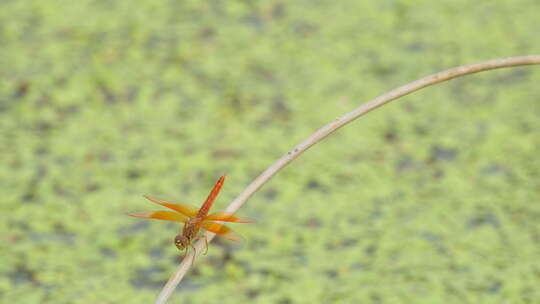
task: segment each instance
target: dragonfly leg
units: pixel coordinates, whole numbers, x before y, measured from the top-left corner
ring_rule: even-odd
[[[203,235],[197,237],[194,241],[198,241],[200,239],[204,239],[205,243],[205,253],[204,251],[203,255],[206,255],[208,251],[209,244],[208,241],[207,236],[203,234]]]
[[[193,256],[192,260],[191,261],[191,266],[193,266],[194,260],[197,254],[196,248],[190,243],[190,247],[192,248],[194,253]]]
[[[208,251],[208,240],[206,235],[203,235],[202,238],[204,238],[205,244],[205,250],[204,255],[206,255]]]

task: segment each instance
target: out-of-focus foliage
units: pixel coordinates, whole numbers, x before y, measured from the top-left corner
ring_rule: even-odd
[[[229,177],[215,209],[222,209],[253,178],[287,150],[322,125],[367,100],[394,87],[448,67],[500,57],[533,53],[540,51],[540,5],[537,0],[453,1],[390,0],[386,1],[7,1],[0,2],[0,297],[4,303],[151,303],[177,264],[179,253],[171,242],[179,225],[128,218],[124,212],[159,209],[142,198],[143,193],[200,205],[219,173],[227,172]],[[351,124],[312,149],[279,174],[247,203],[240,214],[259,220],[256,224],[234,225],[248,240],[238,245],[222,241],[212,242],[207,256],[200,257],[170,301],[176,303],[536,303],[540,297],[540,67],[525,67],[487,72],[429,88],[384,107]]]

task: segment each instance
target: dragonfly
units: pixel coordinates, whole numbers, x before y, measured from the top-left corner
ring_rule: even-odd
[[[206,245],[206,252],[208,248],[208,241],[204,235],[198,233],[202,229],[213,233],[231,241],[241,241],[241,236],[220,222],[247,223],[251,223],[255,220],[239,217],[231,213],[220,212],[208,214],[224,183],[226,175],[222,175],[217,181],[205,201],[200,208],[184,204],[174,204],[149,196],[143,196],[148,200],[162,206],[174,211],[168,211],[164,210],[144,213],[128,213],[129,216],[141,218],[153,219],[184,223],[184,225],[180,232],[174,239],[175,246],[181,251],[185,250],[184,257],[187,253],[190,247],[196,252],[193,243],[200,238],[204,238]]]

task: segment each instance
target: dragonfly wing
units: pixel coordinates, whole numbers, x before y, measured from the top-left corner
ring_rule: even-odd
[[[147,199],[155,203],[168,208],[176,211],[185,215],[189,217],[193,217],[197,214],[198,210],[197,208],[189,205],[183,204],[172,204],[156,198],[148,196],[143,196]]]
[[[240,235],[229,228],[222,224],[211,222],[202,222],[201,224],[201,228],[205,229],[231,241],[238,241],[242,240]]]
[[[154,211],[156,212],[136,213],[128,213],[129,216],[144,218],[163,220],[167,221],[180,222],[184,223],[188,221],[189,217],[185,216],[185,215],[169,211]]]
[[[226,222],[245,223],[252,223],[256,221],[250,219],[239,217],[231,213],[213,213],[204,218],[205,221],[219,221]]]

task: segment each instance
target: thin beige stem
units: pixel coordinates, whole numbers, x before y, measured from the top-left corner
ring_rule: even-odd
[[[228,207],[225,212],[234,213],[263,185],[278,172],[312,146],[320,141],[338,129],[372,110],[400,97],[404,96],[428,86],[449,80],[454,78],[489,70],[501,68],[540,64],[540,55],[527,55],[500,59],[496,59],[470,65],[456,67],[434,74],[425,77],[390,91],[365,103],[321,128],[305,140],[286,153],[254,180]],[[195,245],[196,251],[191,251],[183,260],[164,287],[156,300],[155,304],[160,304],[165,303],[184,276],[190,267],[194,252],[200,253],[205,243],[204,241],[198,241]],[[209,232],[205,235],[209,243],[215,235]]]

